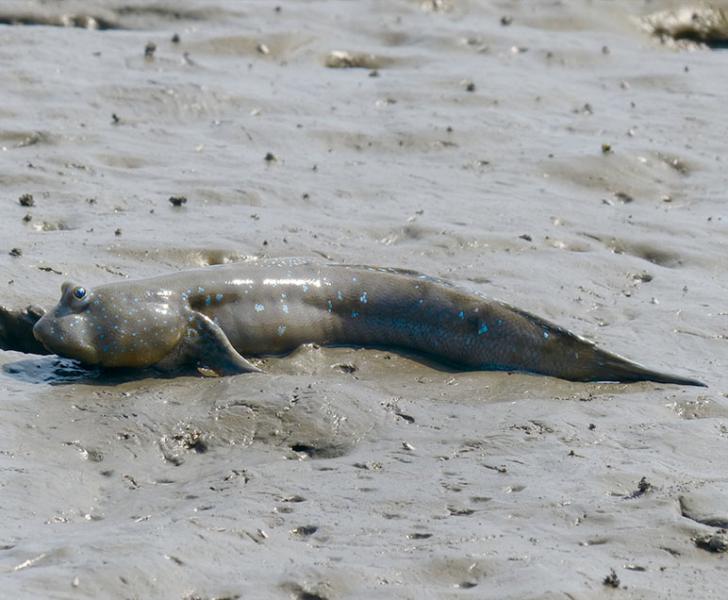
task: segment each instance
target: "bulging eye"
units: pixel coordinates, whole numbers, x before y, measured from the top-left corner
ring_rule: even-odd
[[[76,287],[73,291],[73,294],[75,298],[80,300],[84,298],[87,294],[87,292],[85,288],[78,286],[80,287]]]

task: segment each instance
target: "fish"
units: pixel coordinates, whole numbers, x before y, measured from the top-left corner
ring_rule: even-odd
[[[126,280],[90,287],[71,282],[63,283],[59,303],[39,318],[33,326],[33,335],[49,352],[90,365],[112,368],[152,368],[169,371],[192,367],[221,376],[261,371],[249,358],[285,354],[304,344],[382,347],[411,351],[463,370],[521,371],[574,381],[627,382],[647,381],[692,386],[706,385],[696,379],[656,371],[609,352],[555,324],[527,312],[458,287],[441,279],[405,269],[325,263],[304,259],[271,259],[227,264],[176,272],[138,280]]]

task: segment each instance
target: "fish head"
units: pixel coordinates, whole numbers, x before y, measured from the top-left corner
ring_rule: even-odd
[[[76,359],[85,364],[109,367],[149,367],[160,361],[176,347],[185,332],[184,321],[171,295],[130,285],[126,282],[100,286],[95,289],[67,281],[61,287],[61,298],[55,307],[38,320],[33,329],[33,334],[49,351],[64,357]]]

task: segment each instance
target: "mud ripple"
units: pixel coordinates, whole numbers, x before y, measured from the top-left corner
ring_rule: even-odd
[[[684,265],[684,258],[678,253],[663,247],[657,243],[653,243],[645,241],[640,242],[605,236],[594,234],[584,233],[583,235],[588,238],[602,243],[603,245],[616,254],[624,254],[633,256],[649,262],[656,265],[668,268],[676,268]]]
[[[39,26],[62,27],[71,27],[94,30],[107,30],[122,29],[115,19],[97,15],[81,14],[44,15],[42,14],[5,12],[0,14],[0,25],[21,26]]]
[[[699,396],[696,398],[677,401],[672,406],[673,411],[679,416],[686,420],[721,418],[728,418],[728,408],[706,396]]]
[[[324,60],[324,64],[327,68],[338,69],[354,69],[359,68],[363,69],[376,70],[390,66],[394,63],[393,59],[368,53],[337,50],[329,53]]]
[[[728,49],[728,17],[723,9],[706,5],[697,7],[682,7],[675,10],[668,10],[656,12],[638,19],[638,23],[642,30],[659,39],[662,44],[672,47],[684,49],[704,48],[717,49]]]
[[[193,267],[201,267],[254,260],[254,257],[243,255],[233,250],[217,249],[212,248],[208,249],[183,248],[173,249],[151,249],[123,247],[117,250],[117,254],[123,256],[134,259],[166,264]]]
[[[313,37],[298,34],[294,32],[289,32],[278,34],[270,34],[263,36],[254,36],[240,35],[212,37],[189,45],[188,49],[196,54],[215,56],[240,56],[266,58],[276,60],[290,60],[314,42]]]
[[[204,396],[215,403],[211,414],[214,425],[189,424],[205,432],[207,445],[223,444],[248,446],[254,442],[284,449],[288,459],[329,459],[347,455],[356,446],[364,432],[372,426],[371,417],[356,408],[356,403],[350,403],[344,398],[331,399],[331,390],[324,386],[319,389],[312,384],[303,395],[295,392],[292,396],[277,394],[272,398],[266,394],[264,399],[242,398],[240,384],[246,380],[220,379],[208,387]]]
[[[53,145],[59,142],[59,139],[51,133],[44,131],[7,131],[0,131],[0,146],[20,148],[39,145]]]
[[[725,493],[725,489],[720,489],[719,484],[715,485],[709,485],[698,492],[694,492],[683,495],[679,497],[679,505],[682,516],[698,523],[705,525],[724,529],[728,527],[728,511],[726,508],[728,499]]]
[[[37,26],[71,28],[77,28],[102,31],[132,29],[145,29],[170,23],[189,21],[196,22],[235,17],[237,13],[213,7],[207,8],[186,8],[171,2],[169,6],[163,4],[151,3],[128,4],[106,9],[97,9],[93,12],[60,12],[63,8],[62,3],[48,3],[48,6],[41,6],[31,10],[23,9],[19,10],[7,9],[0,12],[0,25],[21,26]]]

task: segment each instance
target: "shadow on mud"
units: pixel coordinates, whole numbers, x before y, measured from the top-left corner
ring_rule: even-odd
[[[2,372],[16,380],[27,383],[57,385],[71,384],[106,385],[113,386],[136,380],[151,378],[162,379],[180,375],[180,372],[166,373],[151,369],[105,369],[97,367],[88,367],[75,360],[51,355],[25,359],[2,365]]]

